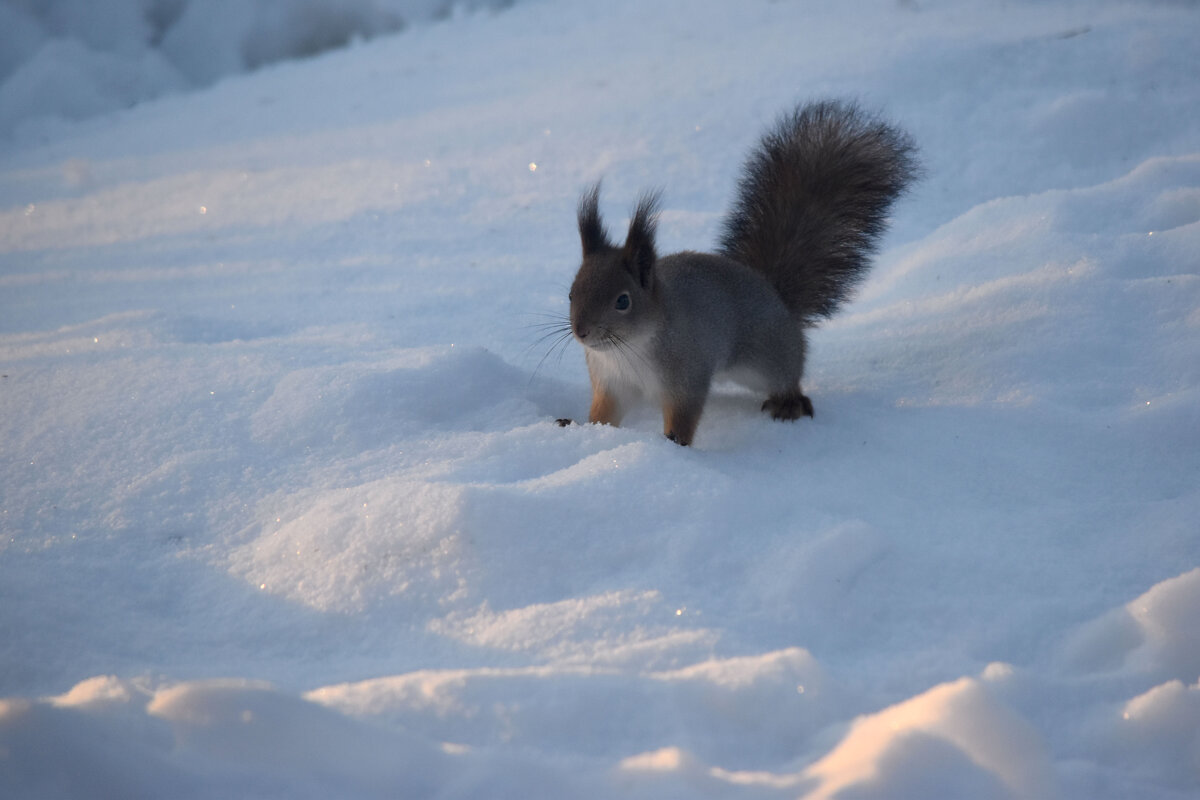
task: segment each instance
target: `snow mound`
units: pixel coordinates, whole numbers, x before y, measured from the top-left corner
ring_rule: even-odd
[[[26,61],[0,84],[0,135],[9,134],[20,122],[42,118],[80,119],[132,105],[169,92],[185,88],[186,82],[157,51],[149,50],[135,56],[93,50],[77,39],[49,39]]]
[[[426,671],[316,689],[305,697],[355,717],[377,719],[452,742],[481,748],[489,743],[515,741],[564,756],[578,751],[611,759],[669,742],[721,764],[753,768],[795,756],[831,719],[842,700],[817,663],[808,652],[798,648],[750,657],[706,660],[677,670],[650,670],[565,664],[514,668]]]
[[[211,680],[158,687],[100,676],[83,682],[63,696],[40,701],[0,701],[0,770],[13,797],[38,798],[73,796],[145,797],[162,796],[197,798],[225,795],[284,796],[315,799],[349,792],[359,797],[427,796],[447,780],[450,758],[441,748],[394,729],[385,730],[343,716],[259,682],[240,680]]]
[[[1064,647],[1065,658],[1072,667],[1092,672],[1124,670],[1190,681],[1200,675],[1200,566],[1184,574],[1162,581],[1131,602],[1086,625]]]
[[[1111,757],[1145,774],[1158,775],[1182,790],[1200,790],[1200,684],[1185,685],[1181,680],[1165,682],[1128,701],[1121,710],[1120,719],[1107,743]]]
[[[1058,796],[1057,779],[1041,738],[1025,719],[992,696],[987,687],[975,679],[966,678],[936,687],[887,709],[856,719],[840,743],[804,770],[793,773],[711,766],[712,762],[684,747],[673,746],[649,751],[621,760],[616,774],[631,797],[651,796],[647,790],[679,797],[696,790],[710,796],[801,797],[807,800],[846,798],[972,797],[991,800],[1040,799]]]
[[[1177,402],[1200,381],[1200,368],[1188,349],[1166,340],[1178,335],[1193,341],[1197,335],[1195,313],[1200,283],[1183,254],[1200,247],[1200,208],[1193,202],[1200,182],[1200,155],[1149,159],[1117,179],[1094,186],[997,199],[967,211],[910,248],[883,274],[869,282],[855,308],[824,326],[827,331],[868,337],[875,363],[886,364],[907,387],[904,402],[919,405],[1027,404],[1044,400],[1083,409],[1110,407],[1122,410],[1171,398]],[[1133,363],[1144,378],[1137,393],[1114,393],[1113,371]],[[1097,249],[1096,237],[1111,237],[1112,247]],[[1071,326],[1054,324],[1064,313],[1074,317]],[[841,380],[862,383],[866,375],[846,375]],[[906,326],[905,337],[893,336],[896,324]],[[1139,324],[1139,320],[1155,320],[1163,327]],[[1180,431],[1187,431],[1191,423],[1180,420]]]
[[[383,36],[408,2],[298,0],[0,0],[0,125],[15,126],[0,156],[0,690],[0,789],[6,797],[687,798],[954,797],[1172,800],[1196,796],[1200,518],[1200,80],[1194,3],[870,1],[850,4],[594,0],[527,3]],[[663,185],[662,251],[710,246],[746,150],[781,109],[815,97],[855,97],[912,132],[929,172],[897,209],[869,280],[843,314],[814,331],[807,382],[816,419],[775,424],[748,392],[717,386],[692,449],[664,440],[659,408],[634,409],[623,427],[553,424],[586,415],[589,385],[579,346],[557,336],[579,250],[573,210],[581,187],[603,175],[613,205]],[[221,79],[351,37],[372,42]],[[165,91],[176,95],[79,122],[51,118],[102,111]]]
[[[814,799],[840,797],[871,798],[928,797],[1042,798],[1056,795],[1056,778],[1039,735],[1025,720],[993,698],[985,686],[972,678],[936,687],[903,703],[855,721],[842,743],[806,770],[805,776],[819,782],[806,797]]]
[[[350,791],[377,796],[402,788],[403,793],[416,796],[426,795],[446,779],[446,757],[438,748],[395,729],[384,731],[263,685],[241,681],[212,680],[185,684],[157,691],[145,709],[149,715],[169,723],[177,747],[217,763],[230,772],[247,767],[268,775],[288,776],[306,774],[315,778],[315,785],[305,793],[315,797],[323,783],[328,792]]]
[[[388,479],[342,490],[331,490],[294,497],[269,505],[277,516],[255,540],[231,552],[231,571],[264,591],[280,595],[322,611],[361,611],[381,596],[411,593],[430,603],[454,593],[462,580],[455,572],[456,555],[461,547],[456,521],[461,494],[457,489]]]
[[[279,451],[319,450],[329,455],[334,452],[353,453],[402,441],[424,431],[479,431],[503,429],[536,420],[540,415],[535,405],[524,397],[529,377],[481,347],[465,348],[451,347],[403,351],[385,360],[369,363],[307,368],[290,372],[279,381],[271,395],[251,417],[252,438]]]
[[[511,0],[179,0],[41,0],[35,4],[14,0],[0,4],[0,136],[8,135],[23,124],[35,126],[39,118],[75,120],[125,108],[169,92],[210,85],[222,77],[248,71],[282,60],[302,58],[403,29],[408,24],[447,15],[456,9],[506,6]]]

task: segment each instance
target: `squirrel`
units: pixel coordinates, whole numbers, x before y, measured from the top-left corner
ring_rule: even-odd
[[[576,212],[583,256],[569,293],[571,334],[584,346],[592,389],[589,422],[619,425],[627,409],[641,397],[661,404],[664,435],[681,445],[691,445],[713,381],[728,379],[767,396],[761,408],[777,420],[792,420],[813,415],[813,405],[800,386],[807,352],[806,329],[834,313],[865,275],[892,203],[920,173],[915,144],[908,134],[850,102],[824,101],[802,105],[782,116],[750,154],[714,254],[686,251],[659,257],[654,245],[660,193],[643,194],[636,205],[623,246],[611,243],[599,214],[599,182],[583,193]]]

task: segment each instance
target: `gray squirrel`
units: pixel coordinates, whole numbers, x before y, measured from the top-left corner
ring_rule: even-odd
[[[659,194],[644,194],[637,204],[623,246],[611,243],[599,214],[599,183],[584,193],[577,208],[583,258],[569,294],[571,334],[584,346],[592,387],[589,422],[618,425],[628,408],[642,397],[662,405],[664,435],[683,446],[692,442],[713,381],[726,378],[767,396],[761,407],[775,419],[790,420],[813,415],[812,403],[800,388],[807,348],[806,329],[835,312],[866,273],[892,203],[918,175],[915,144],[906,133],[848,102],[826,101],[802,105],[780,119],[750,155],[714,254],[685,251],[660,257],[654,247]]]

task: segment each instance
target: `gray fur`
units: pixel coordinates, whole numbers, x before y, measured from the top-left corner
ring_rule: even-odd
[[[812,406],[800,387],[806,352],[805,327],[834,311],[865,272],[891,202],[916,175],[914,149],[906,135],[847,104],[819,103],[799,108],[768,133],[749,160],[734,207],[725,224],[719,255],[687,251],[659,258],[655,246],[657,194],[644,195],[636,206],[625,242],[618,247],[609,240],[599,214],[599,184],[584,193],[577,212],[584,259],[571,288],[571,331],[585,347],[594,392],[589,421],[618,424],[631,403],[644,397],[663,407],[665,435],[682,444],[690,444],[713,380],[727,377],[768,396],[762,407],[778,420],[812,415]]]
[[[825,101],[802,106],[781,118],[748,159],[733,207],[725,221],[718,251],[765,274],[794,313],[807,322],[832,315],[866,274],[893,201],[909,186],[919,173],[913,141],[906,133],[848,102]]]

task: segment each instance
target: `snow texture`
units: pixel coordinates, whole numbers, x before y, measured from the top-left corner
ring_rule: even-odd
[[[1200,8],[1185,2],[743,2],[528,0],[503,8],[403,2],[0,2],[0,701],[0,797],[578,798],[1192,798],[1200,791],[1200,37]],[[690,449],[663,439],[655,409],[636,410],[623,427],[554,425],[555,417],[586,417],[588,383],[579,346],[541,335],[563,316],[579,249],[573,214],[580,190],[603,176],[607,217],[615,228],[641,189],[664,188],[660,249],[711,248],[746,151],[775,116],[798,100],[852,97],[909,130],[922,149],[926,178],[897,205],[874,270],[851,305],[813,334],[807,383],[815,419],[774,423],[740,389],[719,387]]]
[[[41,135],[40,131],[60,120],[76,120],[97,114],[115,111],[182,88],[207,86],[224,77],[283,60],[306,57],[352,43],[403,30],[410,23],[445,17],[475,8],[504,6],[507,0],[0,0],[0,134]]]

